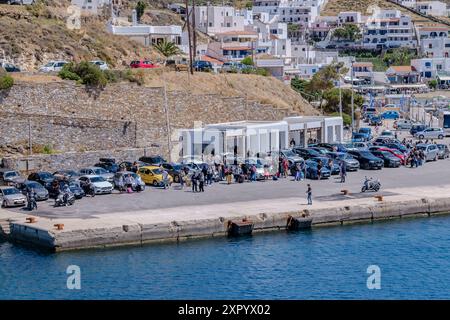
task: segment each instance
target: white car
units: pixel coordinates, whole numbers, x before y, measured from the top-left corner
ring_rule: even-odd
[[[108,194],[112,193],[113,189],[113,185],[104,178],[100,176],[96,175],[84,175],[79,178],[80,184],[80,186],[84,189],[86,185],[92,184],[94,187],[96,195],[97,194]]]
[[[66,61],[49,61],[48,63],[41,67],[39,69],[40,72],[57,72],[61,71],[64,65],[69,63]]]
[[[10,4],[27,5],[31,5],[35,3],[37,1],[35,0],[6,0],[6,1],[6,3],[12,5]],[[5,1],[0,1],[0,3],[1,3],[5,2]]]
[[[426,128],[425,130],[418,132],[415,133],[414,136],[415,137],[419,139],[443,139],[445,135],[443,129],[441,128],[435,128],[431,127],[433,128]]]
[[[106,62],[105,61],[97,60],[92,60],[94,61],[90,61],[90,63],[95,65],[97,66],[102,70],[109,70],[109,68]]]

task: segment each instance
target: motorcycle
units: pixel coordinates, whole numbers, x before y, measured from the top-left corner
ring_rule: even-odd
[[[75,202],[75,196],[72,192],[69,192],[65,193],[61,193],[56,197],[55,202],[55,207],[63,206],[67,204],[69,205],[73,205]]]
[[[365,177],[365,180],[361,190],[361,192],[369,191],[373,191],[378,192],[381,187],[381,184],[378,179],[374,180],[371,178],[369,178]]]

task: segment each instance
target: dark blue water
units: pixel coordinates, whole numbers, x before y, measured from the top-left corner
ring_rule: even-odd
[[[284,232],[260,234],[250,238],[232,240],[224,238],[209,240],[190,241],[179,244],[154,245],[105,250],[95,250],[50,254],[40,253],[7,243],[0,243],[0,299],[202,299],[401,299],[450,299],[450,217],[446,216],[339,227],[319,228],[309,232],[291,233]],[[78,265],[81,269],[81,290],[69,290],[66,286],[66,268],[70,265]],[[381,290],[368,290],[366,284],[368,275],[366,271],[369,265],[378,265],[381,270]]]

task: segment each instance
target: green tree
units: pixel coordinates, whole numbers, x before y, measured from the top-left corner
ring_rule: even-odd
[[[0,67],[0,90],[6,90],[10,88],[14,85],[14,80],[4,69]]]
[[[388,66],[395,65],[410,65],[410,60],[416,56],[407,48],[396,48],[391,51],[386,53],[383,58],[383,62]]]
[[[141,16],[142,17],[147,6],[147,4],[143,1],[138,1],[138,2],[135,9],[136,9],[137,19],[139,21],[141,20]]]
[[[165,57],[169,57],[173,55],[179,54],[182,51],[172,42],[168,42],[170,41],[163,40],[163,41],[155,45],[154,46],[155,49]]]
[[[254,66],[252,65],[254,64],[252,58],[249,56],[245,57],[241,62],[242,64],[250,66]]]
[[[431,80],[428,84],[428,86],[432,89],[436,89],[438,84],[438,81],[435,79]]]
[[[335,29],[333,33],[333,38],[337,38],[339,40],[338,41],[342,39],[349,41],[353,41],[357,40],[361,38],[361,32],[358,26],[353,24],[347,24],[342,27]]]
[[[339,112],[339,88],[332,88],[324,92],[323,98],[326,100],[326,104],[324,106],[324,112],[329,113]],[[342,105],[343,113],[351,114],[351,89],[342,89]],[[364,99],[361,95],[354,93],[354,109],[362,107],[363,102],[364,104]]]
[[[78,64],[72,63],[67,64],[63,68],[58,74],[60,78],[74,80],[91,87],[102,88],[107,84],[108,80],[103,71],[97,66],[93,64],[86,61],[83,61]]]

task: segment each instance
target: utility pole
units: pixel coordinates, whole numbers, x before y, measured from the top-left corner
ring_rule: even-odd
[[[193,58],[195,61],[197,52],[196,51],[197,45],[196,26],[195,7],[196,5],[195,0],[192,0],[192,19],[193,37]]]
[[[32,152],[32,143],[31,126],[31,119],[29,119],[28,122],[28,133],[29,149],[29,153],[31,156]]]
[[[167,140],[168,152],[169,162],[172,162],[171,155],[172,148],[171,145],[171,128],[170,123],[169,110],[167,92],[167,88],[165,76],[165,72],[163,71],[162,75],[163,79],[164,103],[164,105],[166,120]]]
[[[352,132],[354,131],[354,92],[353,75],[353,65],[354,61],[352,58],[351,69],[351,116],[352,120],[351,124]]]
[[[186,20],[188,36],[189,54],[190,61],[189,66],[189,70],[192,75],[193,75],[193,62],[192,47],[191,32],[191,28],[189,15],[190,10],[189,9],[189,5],[188,0],[185,0],[186,12]]]

